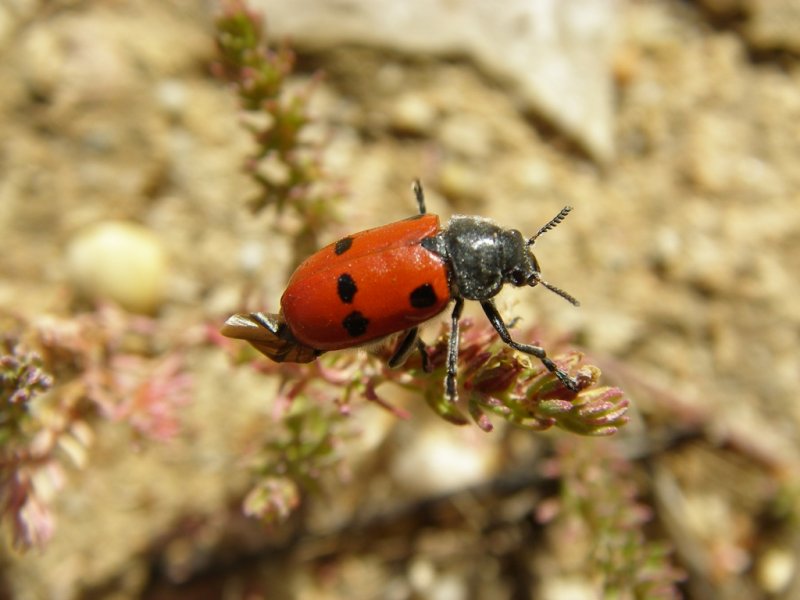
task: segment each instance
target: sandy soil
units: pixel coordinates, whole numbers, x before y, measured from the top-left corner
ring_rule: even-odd
[[[566,223],[542,241],[537,253],[547,278],[583,301],[580,310],[540,290],[504,293],[504,310],[545,326],[549,339],[569,334],[632,400],[633,421],[624,433],[607,442],[577,439],[575,446],[642,457],[638,477],[656,514],[652,536],[669,540],[689,578],[682,590],[691,598],[789,598],[797,590],[800,343],[800,74],[796,54],[756,50],[731,22],[681,2],[620,2],[621,39],[615,59],[617,158],[599,167],[554,132],[523,116],[505,90],[465,62],[415,59],[360,48],[301,55],[298,85],[320,68],[327,73],[313,97],[314,135],[325,141],[325,164],[347,187],[342,223],[329,226],[325,240],[408,215],[414,208],[409,186],[415,175],[427,183],[429,209],[445,216],[456,212],[478,213],[531,232],[568,203],[576,208]],[[402,457],[430,434],[470,448],[482,458],[464,469],[483,482],[515,468],[508,456],[537,457],[559,437],[450,427],[405,396],[395,400],[413,412],[412,422],[398,422],[373,405],[354,406],[347,482],[334,481],[293,520],[290,546],[283,531],[267,533],[238,514],[249,474],[241,459],[255,428],[268,426],[269,383],[246,368],[234,368],[221,350],[199,344],[186,352],[196,382],[181,436],[166,444],[139,445],[112,423],[98,424],[88,468],[74,469],[54,505],[59,528],[45,552],[4,553],[2,575],[8,595],[15,598],[188,597],[292,597],[316,592],[318,598],[594,597],[578,568],[559,568],[560,577],[546,577],[548,560],[566,561],[556,540],[526,550],[516,567],[501,559],[506,537],[489,535],[508,499],[468,495],[457,508],[433,505],[372,529],[352,528],[351,519],[397,500],[414,503],[449,490],[425,481],[424,468],[403,466]],[[84,226],[105,219],[129,219],[147,226],[165,246],[171,270],[158,328],[184,340],[237,308],[248,266],[254,263],[260,294],[276,304],[293,257],[288,222],[277,232],[271,214],[253,218],[243,205],[254,189],[240,169],[251,142],[240,126],[235,97],[208,73],[214,53],[210,12],[180,1],[22,3],[0,43],[0,306],[25,316],[74,314],[66,248]],[[436,114],[408,135],[407,101]],[[532,507],[546,488],[523,496]]]

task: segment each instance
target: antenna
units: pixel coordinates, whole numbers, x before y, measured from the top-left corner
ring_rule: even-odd
[[[565,206],[559,213],[546,224],[539,229],[538,232],[528,239],[527,244],[528,246],[532,246],[535,242],[537,238],[546,232],[554,228],[563,221],[572,209],[572,206]]]
[[[575,306],[580,306],[580,302],[570,294],[562,289],[545,281],[540,278],[537,271],[531,279],[530,285],[541,284],[547,289],[563,298]]]

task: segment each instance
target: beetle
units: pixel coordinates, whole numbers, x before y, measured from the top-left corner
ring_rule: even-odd
[[[303,262],[291,276],[281,300],[281,313],[275,314],[258,312],[235,314],[227,320],[221,331],[224,336],[245,340],[275,362],[309,363],[325,352],[366,345],[400,333],[402,338],[388,364],[392,368],[400,366],[416,347],[421,354],[423,369],[429,370],[426,349],[418,334],[419,325],[437,315],[453,302],[444,389],[445,397],[454,403],[457,399],[457,365],[459,341],[459,323],[465,300],[478,301],[502,341],[514,349],[537,358],[571,391],[580,392],[581,384],[551,361],[543,347],[514,341],[493,300],[506,283],[516,287],[541,285],[575,305],[580,305],[572,295],[542,279],[540,266],[531,249],[538,237],[563,221],[571,210],[568,205],[527,240],[518,230],[502,228],[488,218],[454,215],[443,228],[437,215],[427,213],[423,188],[417,179],[413,186],[419,213],[413,217],[347,236],[323,248]]]

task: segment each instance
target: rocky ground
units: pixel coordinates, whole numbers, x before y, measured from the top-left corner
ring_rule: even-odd
[[[497,489],[519,457],[549,456],[554,446],[584,458],[594,454],[634,460],[630,478],[652,515],[645,534],[672,548],[670,563],[686,575],[680,592],[693,599],[795,598],[800,591],[800,9],[792,2],[620,0],[613,16],[618,29],[608,67],[613,155],[599,156],[577,131],[564,133],[468,57],[413,55],[372,45],[301,48],[293,80],[300,87],[321,71],[310,105],[327,170],[346,188],[341,222],[327,227],[323,241],[402,217],[415,210],[409,182],[418,175],[426,183],[429,210],[440,214],[477,213],[532,233],[566,203],[575,207],[567,222],[536,245],[546,278],[582,300],[580,310],[541,290],[507,291],[499,303],[504,312],[541,325],[550,340],[566,335],[589,354],[632,403],[632,423],[609,441],[499,429],[487,435],[474,427],[455,428],[434,417],[408,394],[385,392],[413,414],[408,422],[369,404],[354,404],[344,451],[348,471],[326,480],[322,496],[310,499],[290,527],[268,533],[239,514],[250,474],[241,456],[254,427],[267,423],[272,384],[201,340],[205,324],[218,322],[238,307],[246,280],[274,306],[294,257],[290,232],[295,223],[274,227],[274,215],[253,216],[243,206],[255,187],[241,171],[250,146],[233,94],[213,77],[213,6],[159,1],[14,1],[0,12],[0,306],[5,314],[70,317],[81,311],[73,291],[85,282],[73,248],[97,222],[130,220],[144,227],[124,254],[155,253],[133,294],[155,278],[156,327],[162,336],[181,341],[194,382],[179,435],[162,445],[135,439],[112,422],[97,423],[86,466],[68,469],[66,483],[53,502],[56,532],[43,551],[2,551],[0,593],[14,598],[594,598],[597,584],[574,557],[590,553],[584,540],[535,526],[538,543],[527,546],[513,526],[554,494],[552,483]],[[362,514],[381,515],[378,524],[353,519]]]

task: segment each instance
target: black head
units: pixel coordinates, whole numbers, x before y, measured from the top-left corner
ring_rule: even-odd
[[[569,211],[568,206],[527,241],[518,230],[503,229],[491,221],[479,217],[457,216],[452,218],[445,229],[437,237],[422,241],[425,247],[445,257],[449,265],[452,292],[454,296],[470,300],[485,301],[495,296],[506,283],[519,287],[541,284],[574,304],[579,304],[571,295],[541,279],[540,267],[536,258],[530,249],[538,237],[561,222]]]

